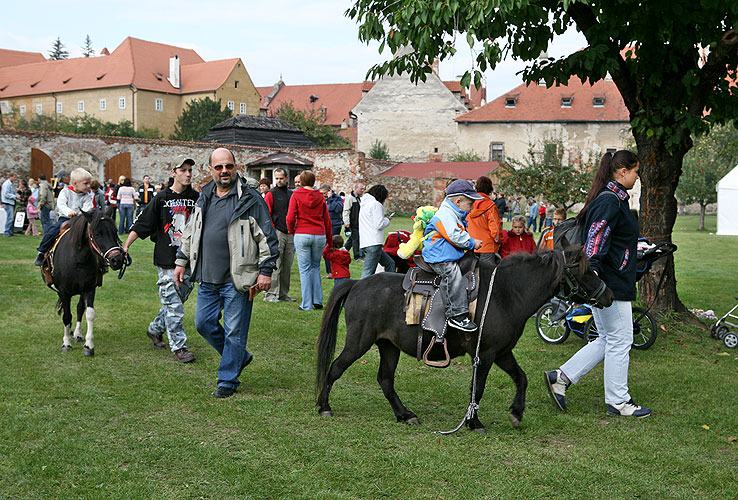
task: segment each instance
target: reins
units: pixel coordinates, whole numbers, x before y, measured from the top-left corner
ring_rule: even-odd
[[[463,427],[464,424],[473,418],[479,407],[476,401],[477,375],[478,367],[480,363],[479,352],[484,324],[487,313],[497,269],[497,266],[493,272],[490,281],[480,322],[478,328],[478,336],[475,354],[473,360],[472,387],[470,401],[465,414],[462,420],[454,430],[444,431],[433,431],[437,434],[448,435],[456,432]]]
[[[593,305],[600,299],[605,292],[607,288],[606,284],[602,280],[597,290],[592,295],[583,289],[573,274],[571,270],[579,265],[575,263],[569,264],[567,263],[564,251],[561,251],[561,262],[558,264],[564,269],[559,279],[559,284],[562,279],[570,291],[565,294],[565,300],[571,300],[574,296],[587,297],[587,302]]]
[[[92,225],[88,220],[87,225],[87,232],[90,246],[93,251],[102,259],[105,266],[110,266],[109,256],[113,251],[119,250],[123,257],[123,264],[118,274],[118,279],[122,279],[123,276],[127,267],[132,264],[132,260],[129,254],[123,250],[120,244],[120,240],[117,241],[118,245],[110,248],[106,251],[102,252],[99,246],[96,242],[91,227]]]

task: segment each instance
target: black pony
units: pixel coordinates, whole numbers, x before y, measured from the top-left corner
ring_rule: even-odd
[[[380,363],[377,379],[398,420],[410,424],[420,424],[418,417],[403,405],[394,388],[394,375],[401,351],[414,356],[417,348],[418,326],[406,326],[403,308],[402,274],[382,273],[361,280],[344,282],[334,289],[327,303],[317,344],[317,367],[316,388],[319,393],[317,403],[319,415],[332,416],[329,395],[332,386],[348,367],[362,356],[375,344],[379,347]],[[477,406],[483,395],[485,384],[491,366],[494,362],[514,380],[517,392],[510,408],[510,419],[515,427],[523,417],[527,379],[512,352],[523,331],[526,321],[562,287],[566,294],[584,296],[583,301],[590,301],[599,306],[609,306],[613,299],[612,293],[590,269],[588,259],[579,246],[562,252],[548,251],[537,254],[516,254],[502,261],[497,268],[487,314],[482,328],[475,400]],[[466,334],[450,329],[446,335],[450,357],[476,354],[477,333]],[[479,325],[492,274],[491,270],[480,266],[480,288],[474,321]],[[337,325],[342,305],[344,309],[347,331],[344,349],[331,364],[336,345]],[[485,432],[475,410],[467,423],[470,429]],[[424,332],[423,349],[434,339],[429,332]]]
[[[71,325],[72,316],[70,304],[72,296],[81,295],[77,307],[77,320],[74,336],[75,342],[82,342],[81,325],[82,315],[86,313],[87,327],[83,354],[94,357],[93,327],[95,312],[93,307],[96,287],[102,285],[102,275],[106,265],[117,271],[124,265],[125,256],[118,238],[115,225],[109,215],[101,210],[91,212],[83,212],[69,220],[70,228],[60,237],[53,254],[51,287],[58,293],[57,311],[63,316],[64,332],[62,352],[72,350]]]

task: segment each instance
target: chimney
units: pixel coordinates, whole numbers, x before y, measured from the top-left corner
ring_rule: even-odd
[[[177,54],[169,59],[169,76],[167,79],[173,87],[179,89],[180,87],[180,62]]]
[[[111,54],[110,53],[106,47],[101,50],[100,55],[106,56]]]
[[[436,56],[433,61],[431,65],[432,70],[436,75],[440,77],[439,68],[439,60]]]

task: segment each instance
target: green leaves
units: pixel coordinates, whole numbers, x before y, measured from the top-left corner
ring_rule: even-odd
[[[192,141],[199,141],[209,133],[211,127],[231,117],[232,113],[227,107],[221,109],[221,100],[214,101],[208,97],[192,101],[188,103],[182,113],[177,120],[174,131],[170,138],[175,140]]]

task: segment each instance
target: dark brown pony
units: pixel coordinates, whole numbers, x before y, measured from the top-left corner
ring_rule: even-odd
[[[394,388],[394,375],[401,351],[415,357],[417,346],[418,326],[406,326],[403,308],[402,274],[380,273],[358,281],[350,280],[335,287],[326,305],[317,346],[317,366],[316,389],[319,394],[317,402],[319,415],[332,416],[329,397],[332,386],[345,370],[376,344],[380,354],[380,364],[377,379],[398,421],[410,424],[420,424],[418,417],[404,406]],[[518,388],[511,406],[510,420],[515,427],[523,417],[527,379],[512,352],[523,331],[526,321],[562,287],[567,294],[580,293],[600,306],[609,306],[613,299],[612,293],[590,269],[588,259],[579,246],[562,252],[550,251],[532,255],[516,254],[502,261],[497,268],[487,314],[482,326],[475,400],[477,406],[482,398],[489,370],[495,363],[512,378]],[[446,335],[450,357],[468,355],[475,357],[477,333],[467,334],[450,329]],[[475,320],[479,325],[492,273],[480,263],[480,288]],[[344,349],[331,364],[335,350],[338,322],[342,306],[345,310],[347,334]],[[470,429],[483,432],[484,428],[475,411],[466,424]],[[424,332],[423,349],[433,340],[432,334]]]
[[[64,332],[62,352],[72,350],[71,319],[71,298],[76,295],[81,296],[77,305],[77,320],[74,336],[75,342],[82,342],[81,325],[82,314],[86,314],[87,327],[83,354],[94,357],[93,327],[95,315],[94,305],[96,286],[101,286],[103,269],[108,266],[115,270],[122,268],[125,256],[118,238],[115,225],[109,215],[101,210],[91,212],[84,212],[70,219],[70,229],[60,237],[53,254],[52,288],[58,293],[57,311],[63,316]]]

